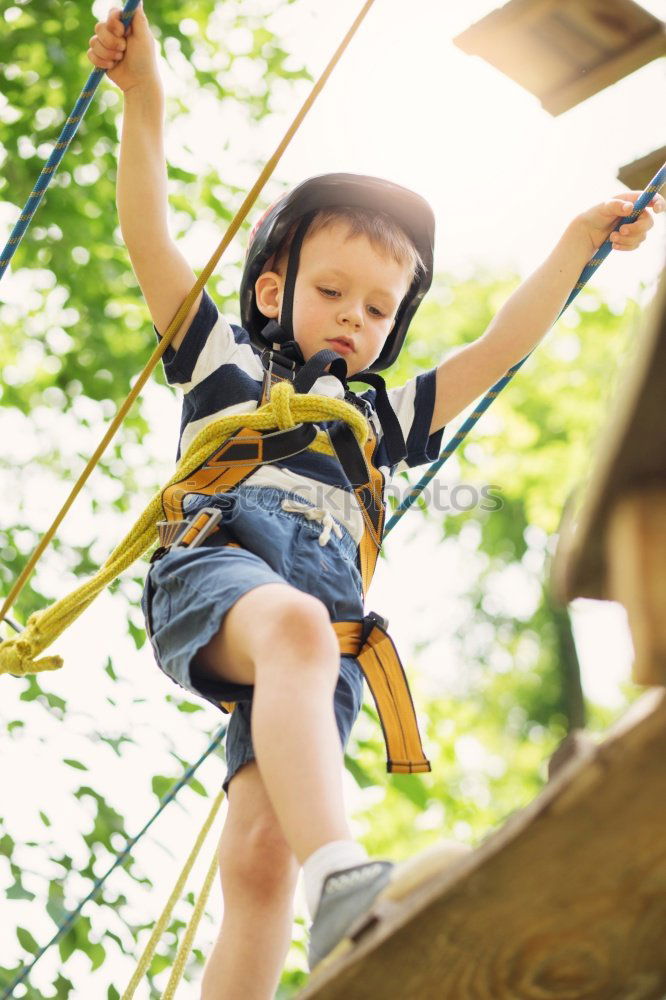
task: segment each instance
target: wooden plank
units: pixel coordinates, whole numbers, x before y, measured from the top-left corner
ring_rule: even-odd
[[[625,606],[631,631],[635,655],[632,673],[635,683],[645,685],[666,685],[666,551],[666,484],[660,488],[648,488],[621,498],[611,511],[606,541],[606,554],[608,565],[608,586],[610,595]]]
[[[550,785],[527,807],[465,859],[430,877],[426,883],[397,901],[377,902],[349,952],[314,974],[298,1000],[547,1000],[662,1000],[666,994],[666,740],[666,692],[653,690],[641,698],[601,744],[582,743],[579,756],[563,765]]]
[[[659,34],[653,34],[603,62],[595,68],[588,69],[580,77],[555,91],[544,95],[541,99],[542,106],[553,115],[560,114],[605,88],[617,82],[654,59],[664,55],[666,51],[666,32],[662,30]]]
[[[638,40],[655,31],[655,18],[645,8],[631,0],[616,0],[610,4],[605,0],[587,0],[583,3],[569,2],[565,7],[567,19],[594,37],[598,45],[611,52],[623,49],[633,41]]]
[[[655,175],[662,164],[666,162],[666,145],[621,167],[618,172],[618,179],[631,190],[643,190]]]
[[[569,61],[563,61],[559,53],[543,46],[538,46],[538,59],[535,55],[535,46],[533,34],[522,23],[513,27],[511,31],[503,29],[491,37],[483,39],[475,48],[466,48],[465,51],[481,57],[521,86],[538,96],[544,91],[556,90],[561,84],[571,79],[572,69]]]
[[[665,273],[641,334],[637,336],[636,353],[627,371],[617,399],[611,404],[611,417],[608,427],[596,446],[595,461],[580,509],[562,526],[559,543],[553,562],[552,583],[555,596],[562,602],[578,597],[612,599],[606,541],[611,512],[623,496],[657,485],[666,485],[666,421],[664,417],[664,401],[666,397],[666,277]]]
[[[536,24],[530,32],[532,45],[537,44],[541,45],[545,51],[555,52],[562,65],[562,79],[567,82],[575,75],[586,71],[586,67],[597,64],[606,57],[606,50],[599,45],[594,37],[580,31],[576,25],[567,17],[557,13]],[[542,84],[539,93],[550,89]]]
[[[472,25],[454,39],[455,44],[468,53],[480,56],[537,96],[546,110],[558,115],[666,52],[666,29],[660,20],[631,0],[511,0],[509,3]]]

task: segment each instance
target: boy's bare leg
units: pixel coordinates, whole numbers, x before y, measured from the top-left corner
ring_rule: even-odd
[[[259,586],[240,599],[227,614],[221,630],[198,655],[197,668],[213,676],[255,686],[252,713],[252,736],[257,762],[245,765],[230,782],[229,807],[221,844],[220,866],[224,900],[224,920],[218,940],[209,958],[202,986],[202,1000],[273,1000],[291,938],[293,897],[299,866],[318,848],[334,840],[352,839],[344,812],[342,777],[342,751],[333,708],[333,696],[339,672],[339,648],[326,609],[321,602],[285,584]]]
[[[339,647],[324,605],[316,599],[287,585],[267,584],[245,594],[227,614],[222,629],[198,656],[198,666],[213,675],[232,681],[255,685],[252,715],[252,735],[259,771],[287,843],[301,864],[317,849],[332,841],[353,839],[344,813],[342,751],[333,708],[333,696],[339,672]]]
[[[278,987],[282,968],[291,941],[293,920],[293,899],[299,868],[297,861],[283,837],[277,819],[265,791],[256,763],[252,762],[241,768],[229,785],[229,804],[220,846],[220,870],[224,903],[224,917],[219,937],[210,953],[203,978],[201,1000],[272,1000]]]

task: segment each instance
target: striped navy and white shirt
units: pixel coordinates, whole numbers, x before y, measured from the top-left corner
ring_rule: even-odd
[[[223,416],[255,411],[261,398],[264,371],[258,350],[253,346],[247,331],[226,321],[205,291],[199,309],[178,351],[168,346],[163,357],[165,374],[169,384],[178,386],[184,392],[178,456],[185,451],[203,426]],[[317,506],[329,510],[333,517],[344,525],[358,544],[363,534],[363,519],[351,486],[337,458],[309,450],[285,460],[260,466],[245,482],[253,485],[272,486],[295,493]],[[372,463],[384,474],[385,490],[392,476],[402,468],[418,466],[435,460],[440,453],[443,430],[429,435],[435,400],[435,368],[411,379],[401,387],[388,389],[388,398],[401,426],[407,449],[406,460],[393,463],[374,406],[376,391],[373,387],[359,394],[371,407],[370,419],[378,437]],[[311,393],[344,399],[344,387],[334,375],[323,375],[315,382]]]

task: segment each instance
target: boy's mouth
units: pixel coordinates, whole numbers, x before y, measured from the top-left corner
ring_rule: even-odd
[[[341,353],[350,353],[354,351],[353,343],[350,339],[342,337],[327,341],[331,344],[332,349]]]

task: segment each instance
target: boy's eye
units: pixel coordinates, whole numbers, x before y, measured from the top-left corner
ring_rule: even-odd
[[[385,314],[381,310],[373,306],[369,306],[369,311],[372,315],[379,318],[383,318]]]
[[[337,291],[333,289],[323,287],[319,287],[319,291],[328,297],[334,297],[338,295]]]

